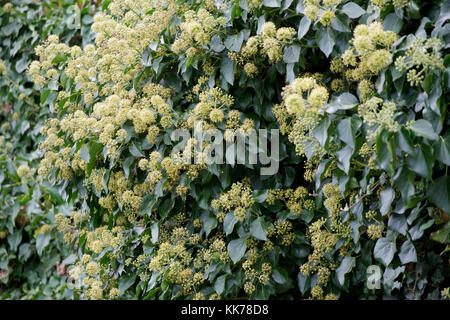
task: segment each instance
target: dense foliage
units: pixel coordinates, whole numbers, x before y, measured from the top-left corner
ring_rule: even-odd
[[[244,298],[253,299],[441,299],[449,298],[450,200],[450,140],[448,111],[450,12],[450,1],[240,0],[192,1],[178,0],[105,0],[93,19],[92,27],[81,32],[82,42],[63,30],[47,32],[45,26],[34,50],[37,59],[29,64],[4,55],[6,75],[16,65],[15,76],[25,81],[24,68],[35,86],[21,85],[31,103],[23,102],[8,88],[18,118],[1,125],[10,148],[6,149],[1,203],[10,203],[0,224],[5,227],[0,269],[9,270],[29,249],[40,268],[45,262],[44,253],[68,266],[68,276],[55,280],[67,289],[57,298],[218,299]],[[206,138],[207,133],[219,131],[227,143],[261,129],[280,129],[279,143],[274,131],[270,131],[270,154],[264,163],[250,164],[242,153],[227,153],[227,164],[210,163],[216,141]],[[181,149],[176,135],[180,128],[194,132],[201,126],[206,139],[193,135]],[[31,130],[27,143],[15,142],[28,156],[10,158],[13,139]],[[379,266],[381,281],[379,288],[369,287],[369,267]],[[32,109],[47,120],[42,127],[20,124],[35,118],[26,114]],[[35,220],[24,229],[31,236],[20,246],[24,227],[17,223],[18,214]],[[18,166],[32,161],[41,156],[36,181],[33,170]],[[264,176],[262,168],[275,160],[278,171]],[[256,148],[256,141],[248,138],[244,144],[250,153]],[[31,53],[22,49],[22,59],[27,62]],[[52,10],[53,15],[64,15],[63,10]],[[47,224],[49,233],[43,232],[43,223]],[[62,237],[64,242],[50,241]]]
[[[66,204],[51,185],[37,181],[36,170],[41,155],[36,149],[40,140],[39,131],[50,114],[48,107],[40,107],[40,92],[35,89],[25,71],[35,57],[33,48],[44,38],[56,33],[67,43],[82,43],[81,35],[86,43],[93,40],[89,29],[93,17],[87,14],[94,12],[87,7],[78,10],[78,17],[83,17],[77,25],[76,1],[19,1],[7,2],[3,1],[0,11],[0,30],[1,40],[0,63],[1,74],[0,87],[1,104],[0,117],[1,125],[0,150],[0,296],[4,298],[72,298],[72,293],[67,290],[64,263],[75,261],[70,249],[66,246],[61,236],[53,227],[55,213],[69,211],[71,207]]]

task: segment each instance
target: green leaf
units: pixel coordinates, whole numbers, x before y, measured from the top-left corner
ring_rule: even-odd
[[[409,169],[405,166],[399,170],[394,179],[396,186],[400,192],[404,203],[408,207],[414,205],[413,197],[415,193],[414,178],[414,173],[409,171]]]
[[[351,109],[356,106],[359,102],[357,98],[352,94],[347,92],[346,92],[344,93],[343,93],[337,97],[332,99],[326,106],[325,104],[326,110],[326,112],[331,114],[339,110],[346,110]]]
[[[435,132],[430,122],[426,120],[422,119],[418,119],[420,120],[415,121],[410,127],[411,130],[418,135],[431,140],[437,140],[440,138],[439,137]]]
[[[320,122],[313,130],[313,135],[317,140],[322,147],[324,147],[328,138],[328,129],[330,125],[331,121],[330,121],[329,117],[324,117]]]
[[[268,230],[263,218],[261,217],[256,218],[251,224],[250,229],[250,234],[257,239],[260,240],[266,241],[267,239],[267,234]]]
[[[450,214],[450,176],[446,175],[439,178],[434,181],[429,187],[427,196],[430,201],[439,208],[443,210],[445,213]]]
[[[169,212],[173,209],[175,203],[173,198],[166,198],[161,204],[158,209],[158,212],[160,216],[162,219],[166,218]]]
[[[247,237],[240,238],[230,241],[227,247],[228,253],[232,261],[236,264],[245,254],[247,247],[247,239]]]
[[[406,235],[407,227],[407,220],[404,214],[402,214],[392,213],[389,218],[388,223],[388,227],[403,235]]]
[[[22,240],[22,233],[20,230],[16,230],[15,232],[7,236],[9,237],[7,238],[11,253],[12,253],[16,252],[18,247]]]
[[[300,272],[299,271],[297,278],[298,285],[299,289],[302,294],[305,294],[308,289],[309,289],[310,285],[310,278],[305,276]]]
[[[136,145],[137,144],[132,143],[129,148],[130,153],[135,157],[144,157],[144,154],[140,151]]]
[[[221,295],[224,291],[225,287],[226,279],[228,275],[224,274],[224,275],[219,276],[216,280],[214,284],[214,288],[217,294]]]
[[[403,24],[402,20],[394,13],[389,13],[383,20],[383,29],[387,31],[388,30],[395,32],[395,33],[399,33],[402,28]]]
[[[266,200],[268,193],[269,190],[267,189],[263,190],[254,190],[253,193],[253,198],[256,203],[262,203]]]
[[[374,257],[379,261],[386,267],[390,264],[393,258],[396,251],[396,244],[389,239],[385,238],[381,238],[377,240],[377,241],[374,248]]]
[[[425,144],[423,144],[415,148],[415,154],[407,156],[407,163],[409,168],[424,178],[431,179],[432,173],[432,169],[435,161],[432,155],[431,147]]]
[[[353,268],[355,265],[355,258],[353,257],[345,257],[342,261],[340,265],[336,270],[337,277],[340,285],[343,286],[345,281],[345,274],[350,273]]]
[[[293,45],[285,47],[284,51],[283,60],[286,63],[297,63],[299,60],[300,53],[301,49],[300,46],[296,45]]]
[[[90,175],[92,171],[94,164],[98,156],[101,152],[103,149],[103,144],[97,142],[93,140],[91,140],[88,144],[87,146],[89,154],[89,160],[87,168],[87,174]]]
[[[333,48],[335,44],[335,36],[334,32],[331,28],[327,28],[325,29],[319,29],[316,33],[316,41],[320,49],[325,55],[326,57],[330,57],[329,56],[333,50]]]
[[[216,218],[212,215],[207,212],[204,212],[201,217],[203,221],[203,230],[205,230],[207,236],[216,226],[217,226],[218,222]]]
[[[238,52],[239,52],[242,46],[242,44],[244,40],[244,31],[242,31],[237,34],[229,36],[226,38],[224,43],[225,47],[231,51]]]
[[[394,170],[392,165],[393,159],[392,149],[389,144],[393,140],[389,138],[390,135],[385,131],[378,134],[376,142],[376,152],[378,165],[387,172],[392,175]]]
[[[402,151],[412,155],[415,153],[414,146],[413,142],[410,136],[410,132],[408,131],[403,127],[397,132],[396,139],[398,145]]]
[[[225,217],[224,220],[223,225],[224,223],[224,230],[226,235],[228,235],[233,232],[234,227],[235,225],[238,221],[233,212],[229,212]]]
[[[136,274],[130,274],[128,275],[122,275],[119,279],[119,283],[118,288],[120,292],[121,295],[129,288],[133,285],[136,279]]]
[[[338,166],[347,174],[348,174],[350,167],[350,161],[353,154],[353,149],[347,145],[336,153],[339,161]]]
[[[299,41],[301,39],[305,36],[309,29],[312,22],[310,19],[305,16],[304,15],[300,21],[298,29],[298,37]]]
[[[350,18],[354,19],[359,17],[365,13],[365,9],[364,11],[360,6],[353,2],[349,2],[344,5],[341,10],[344,13]]]
[[[417,255],[416,250],[414,246],[411,241],[407,240],[402,245],[399,253],[399,257],[401,261],[402,264],[406,264],[412,262],[417,262]]]
[[[234,81],[234,76],[235,62],[231,60],[227,57],[223,57],[225,58],[222,58],[221,67],[221,73],[223,77],[228,84],[232,85]]]
[[[443,244],[447,244],[450,243],[450,222],[448,222],[444,227],[437,231],[432,233],[431,235],[431,239],[438,242]]]
[[[444,138],[441,138],[438,143],[436,150],[436,158],[444,164],[448,166],[450,166],[450,135],[448,135]]]
[[[210,43],[209,43],[211,50],[212,50],[219,53],[220,52],[222,52],[225,48],[225,47],[222,43],[222,41],[219,35],[214,35],[212,38]]]
[[[159,239],[159,224],[158,222],[154,222],[152,225],[151,230],[151,241],[154,245]]]
[[[264,0],[263,3],[264,6],[273,8],[277,8],[281,7],[281,0]]]
[[[338,122],[337,129],[337,130],[339,138],[340,139],[353,149],[355,149],[355,142],[356,126],[352,125],[355,121],[353,118],[346,118]]]
[[[387,188],[381,191],[380,194],[380,212],[383,216],[390,212],[392,203],[395,198],[395,192],[391,187],[387,187]]]
[[[16,70],[19,74],[23,72],[27,69],[28,66],[30,61],[29,61],[27,56],[25,55],[23,55],[21,59],[16,62],[15,66]]]
[[[51,239],[51,235],[48,233],[45,234],[41,233],[37,235],[36,242],[36,249],[39,256],[41,256],[43,251],[49,244]]]
[[[283,285],[287,283],[289,279],[289,277],[288,272],[284,269],[280,267],[277,267],[273,269],[272,273],[272,277],[276,283]]]

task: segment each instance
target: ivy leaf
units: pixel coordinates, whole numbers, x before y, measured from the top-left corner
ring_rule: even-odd
[[[338,135],[340,139],[353,149],[355,149],[355,137],[356,131],[360,124],[356,123],[356,122],[354,118],[346,118],[338,122],[337,129]]]
[[[387,31],[388,30],[395,32],[395,33],[399,33],[402,28],[403,24],[402,20],[394,13],[389,13],[383,20],[383,29]]]
[[[247,247],[247,239],[248,238],[245,237],[241,238],[230,241],[227,247],[228,253],[232,261],[236,264],[244,255],[246,251]]]
[[[430,122],[426,120],[422,119],[418,119],[420,120],[415,121],[410,127],[411,130],[418,135],[431,140],[437,140],[440,138],[439,137],[435,132]]]
[[[225,80],[228,84],[232,85],[234,81],[234,75],[235,63],[227,57],[225,57],[222,59],[221,66],[221,73]]]
[[[242,44],[244,40],[244,32],[242,31],[238,33],[239,34],[232,35],[226,38],[224,43],[226,48],[230,50],[231,51],[239,52],[241,48]]]
[[[411,241],[407,240],[402,245],[399,253],[399,257],[401,261],[402,264],[406,264],[412,262],[417,262],[417,255],[416,250],[414,246]]]
[[[129,148],[130,153],[135,157],[144,157],[144,154],[140,151],[136,145],[137,144],[132,143]]]
[[[374,250],[374,257],[379,261],[386,267],[390,264],[393,258],[396,251],[396,247],[395,243],[388,239],[383,237],[383,238],[378,239],[375,245]]]
[[[233,232],[234,227],[235,225],[238,221],[233,212],[229,212],[225,217],[224,220],[223,225],[224,223],[224,230],[226,235],[228,235]]]
[[[388,187],[380,192],[380,203],[381,201],[380,208],[380,212],[383,216],[390,212],[392,202],[395,198],[395,191],[390,187]]]
[[[444,138],[441,138],[436,149],[436,158],[443,163],[448,166],[450,166],[450,135],[448,135]]]
[[[46,234],[42,233],[41,233],[37,235],[36,242],[36,249],[39,256],[41,256],[44,249],[49,245],[51,238],[51,234],[47,233]]]
[[[122,275],[120,278],[118,288],[120,292],[121,295],[129,288],[133,285],[136,279],[136,274],[131,274],[127,275]]]
[[[159,224],[158,222],[154,222],[152,225],[151,230],[151,242],[154,244],[158,241],[159,237]]]
[[[354,151],[351,147],[347,145],[336,153],[338,157],[339,162],[338,165],[346,174],[348,174],[350,167],[350,161]]]
[[[225,282],[228,275],[226,274],[219,276],[216,280],[214,286],[214,288],[217,294],[221,295],[223,292],[225,288]]]
[[[304,15],[300,21],[298,29],[298,38],[299,40],[303,38],[309,30],[310,26],[312,21],[310,19],[305,16]]]
[[[204,212],[203,216],[202,214],[203,226],[204,231],[205,230],[207,236],[216,226],[217,226],[218,222],[216,218],[207,212]]]
[[[211,50],[212,50],[219,53],[220,52],[222,52],[225,48],[225,47],[222,43],[220,36],[216,35],[214,35],[211,40],[210,45],[209,43]]]
[[[431,147],[425,144],[416,147],[414,155],[409,155],[407,158],[407,163],[410,169],[418,174],[424,178],[431,179],[432,173],[432,169],[435,161],[432,155]]]
[[[310,277],[306,277],[300,272],[299,272],[297,277],[297,281],[299,289],[302,294],[305,294],[308,289],[309,289],[310,285]]]
[[[277,8],[281,7],[281,0],[264,0],[263,3],[264,6],[273,8]]]
[[[341,10],[344,13],[350,18],[354,19],[359,17],[365,13],[365,10],[364,10],[357,4],[353,2],[349,2],[344,5]]]
[[[173,208],[175,203],[173,198],[166,198],[161,204],[158,209],[158,212],[161,218],[164,219]]]
[[[407,227],[407,220],[405,216],[406,215],[400,214],[392,213],[388,221],[388,227],[394,230],[403,235],[406,235]]]
[[[256,203],[263,203],[266,199],[268,195],[269,190],[267,189],[263,190],[254,190],[253,193],[253,198]]]
[[[22,233],[20,230],[16,230],[15,232],[7,236],[9,237],[7,238],[11,253],[14,252],[16,252],[18,247],[22,240]]]
[[[314,136],[322,147],[324,147],[328,138],[328,129],[331,123],[329,117],[324,117],[320,122],[313,130],[313,134]]]
[[[21,59],[16,62],[15,67],[16,71],[19,73],[21,73],[26,70],[28,66],[30,61],[29,61],[27,56],[25,54]]]
[[[346,92],[333,99],[326,105],[325,105],[327,113],[331,114],[339,110],[346,110],[351,109],[356,106],[359,102],[358,100],[353,94]]]
[[[321,51],[328,57],[331,53],[335,44],[335,36],[334,32],[331,28],[328,28],[324,29],[319,29],[319,30],[316,34],[316,41]]]
[[[251,224],[250,229],[250,234],[254,237],[259,240],[266,241],[267,239],[267,234],[268,230],[263,218],[259,217],[258,218],[254,220]]]
[[[445,213],[450,214],[450,176],[446,175],[435,180],[435,182],[430,185],[427,196],[430,201],[435,205],[444,211]]]
[[[96,159],[97,159],[99,154],[100,154],[103,149],[103,144],[97,142],[93,140],[92,140],[88,143],[87,147],[89,154],[89,160],[87,168],[87,174],[90,175]]]
[[[411,155],[414,155],[415,149],[414,150],[414,145],[409,133],[411,133],[403,127],[397,132],[396,139],[396,141],[401,150]]]
[[[299,61],[300,52],[301,50],[300,46],[296,45],[292,45],[290,46],[289,46],[284,49],[283,60],[286,63],[295,63]]]
[[[288,272],[284,269],[280,267],[277,267],[273,269],[272,276],[275,282],[282,285],[287,283],[289,279],[289,277]]]
[[[340,265],[336,270],[337,277],[340,285],[343,286],[345,281],[345,274],[350,273],[353,268],[355,265],[355,258],[353,257],[345,257],[342,261]]]

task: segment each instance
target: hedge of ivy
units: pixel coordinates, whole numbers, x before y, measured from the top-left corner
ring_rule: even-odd
[[[0,297],[36,299],[51,298],[70,298],[74,296],[71,290],[67,290],[64,264],[73,261],[75,257],[53,226],[55,213],[72,209],[62,199],[51,185],[38,181],[36,172],[41,154],[37,149],[40,138],[39,132],[45,121],[51,115],[49,109],[40,105],[40,92],[35,89],[25,70],[35,57],[34,47],[51,34],[58,34],[66,43],[86,43],[93,40],[90,30],[94,9],[75,1],[47,1],[2,1],[0,11],[0,68],[2,72],[0,82],[0,120],[1,124],[0,145]]]
[[[92,20],[86,8],[83,28],[77,33],[46,29],[53,19],[64,17],[64,5],[33,25],[28,21],[22,28],[36,28],[39,35],[21,50],[21,57],[3,52],[8,41],[26,42],[26,33],[12,30],[10,15],[21,10],[4,4],[1,33],[12,37],[2,43],[3,82],[16,115],[2,119],[5,147],[2,202],[7,204],[0,217],[1,273],[12,268],[22,279],[27,265],[23,254],[33,255],[33,271],[64,258],[67,276],[55,277],[54,292],[42,294],[60,298],[91,299],[402,299],[449,299],[450,203],[450,142],[448,104],[449,78],[450,1],[369,0],[215,0],[197,1],[172,0],[103,1]],[[271,152],[266,160],[277,164],[275,174],[262,174],[263,163],[251,164],[238,152],[236,161],[210,163],[214,141],[193,136],[180,151],[176,134],[181,129],[193,132],[201,126],[204,134],[219,131],[226,141],[267,130]],[[45,221],[49,232],[35,231],[36,241],[29,235]],[[14,144],[25,154],[11,159]],[[245,150],[255,150],[256,142],[248,138]],[[31,53],[28,49],[34,47],[35,61],[28,63]],[[22,225],[15,216],[33,220]],[[32,277],[26,286],[36,287]]]

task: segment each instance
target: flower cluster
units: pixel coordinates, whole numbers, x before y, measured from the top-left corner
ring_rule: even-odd
[[[277,29],[273,22],[265,22],[263,26],[260,34],[250,37],[242,47],[240,53],[233,52],[229,52],[229,58],[238,62],[238,64],[243,65],[245,73],[252,78],[258,75],[265,63],[262,58],[267,57],[270,64],[274,64],[281,60],[283,56],[283,48],[288,44],[292,43],[296,30],[289,27],[282,27]]]
[[[398,131],[399,124],[395,120],[397,108],[394,102],[385,101],[380,98],[376,97],[372,97],[372,98],[358,106],[358,114],[363,120],[367,124],[374,129],[370,130],[368,137],[368,141],[372,141],[373,142],[379,132],[384,128],[392,132]]]
[[[229,258],[226,248],[226,244],[220,236],[215,236],[208,239],[209,245],[193,250],[188,249],[198,242],[193,239],[199,237],[198,234],[189,235],[188,230],[184,227],[177,227],[172,230],[171,236],[165,241],[160,243],[157,249],[157,253],[151,259],[147,266],[150,272],[162,274],[167,273],[167,281],[173,284],[177,284],[181,286],[180,290],[176,295],[188,296],[198,292],[205,280],[204,274],[212,263],[228,262]]]
[[[214,210],[218,211],[217,216],[219,221],[223,221],[226,213],[233,211],[235,216],[237,220],[242,221],[246,219],[248,211],[254,203],[254,199],[252,194],[252,190],[249,185],[247,180],[242,182],[237,182],[233,184],[228,192],[221,194],[219,198],[211,201],[211,206]]]
[[[281,200],[294,216],[298,216],[302,214],[303,209],[309,210],[313,210],[315,207],[314,201],[308,198],[308,192],[305,187],[300,186],[295,189],[270,189],[266,201],[268,204],[273,205],[277,200]]]
[[[409,2],[409,0],[370,0],[370,4],[381,9],[383,9],[387,7],[388,5],[392,3],[393,6],[397,8],[403,8],[407,6]]]
[[[191,10],[184,12],[184,20],[180,26],[180,35],[171,46],[171,50],[175,53],[178,54],[185,51],[187,57],[191,58],[197,55],[210,43],[211,37],[219,31],[225,24],[225,18],[222,16],[215,18],[214,15],[204,8],[200,8],[197,12]]]
[[[308,18],[313,21],[319,21],[324,26],[329,26],[334,18],[335,14],[336,7],[341,4],[344,0],[307,0],[303,2],[305,6],[304,11],[304,15]]]
[[[397,34],[392,31],[384,31],[381,22],[374,21],[369,25],[363,24],[356,26],[353,32],[353,37],[350,42],[350,46],[341,56],[337,57],[332,61],[330,69],[334,72],[339,73],[343,73],[345,78],[351,81],[360,81],[378,74],[382,70],[392,63],[392,54],[389,50],[392,45],[398,38]]]
[[[296,79],[289,85],[285,87],[282,93],[283,101],[282,103],[274,107],[273,112],[280,126],[280,129],[283,134],[289,133],[289,139],[296,146],[296,150],[299,155],[305,155],[308,149],[312,150],[307,153],[320,154],[322,148],[312,134],[312,130],[316,127],[320,120],[324,105],[328,102],[329,94],[327,88],[319,84],[317,80],[311,77],[302,77]]]
[[[423,80],[427,73],[434,70],[444,70],[445,68],[440,52],[443,46],[442,41],[436,38],[430,38],[424,39],[420,38],[416,38],[407,49],[404,55],[398,57],[395,61],[395,66],[398,71],[401,72],[408,70],[407,75],[407,79],[411,86],[416,86],[422,83]]]

